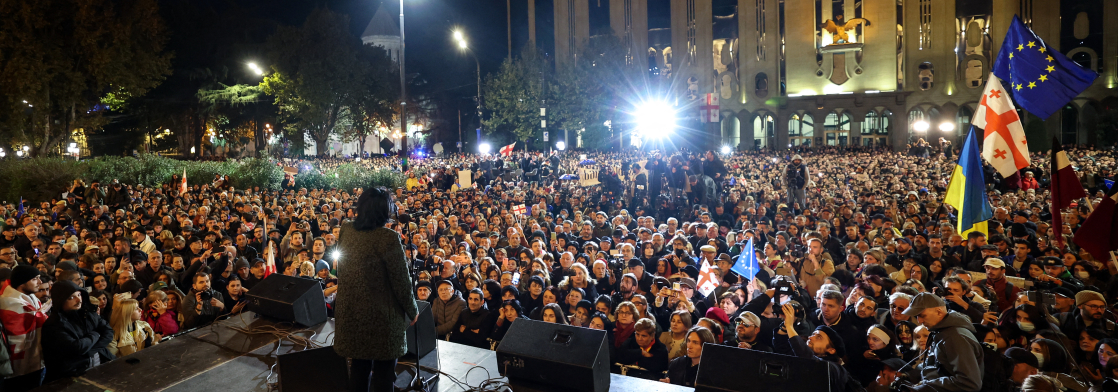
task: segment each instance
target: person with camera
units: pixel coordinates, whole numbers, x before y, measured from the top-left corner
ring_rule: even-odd
[[[1042,257],[1038,262],[1043,266],[1045,274],[1036,277],[1037,287],[1041,289],[1059,287],[1066,287],[1074,293],[1083,290],[1084,286],[1082,282],[1072,276],[1063,262],[1061,258],[1053,256]]]
[[[982,386],[984,364],[983,359],[984,352],[981,345],[974,335],[975,329],[970,320],[957,312],[949,311],[945,302],[939,297],[931,293],[921,293],[914,297],[910,305],[903,314],[916,318],[917,322],[930,330],[932,334],[929,339],[923,361],[918,368],[922,378],[916,384],[903,384],[901,391],[979,391]]]
[[[807,167],[803,163],[802,157],[798,154],[792,157],[791,162],[784,168],[784,177],[782,182],[788,194],[788,203],[791,208],[802,211],[806,206],[806,199],[805,188],[807,184],[809,176]]]
[[[986,272],[986,279],[979,280],[973,283],[974,285],[987,287],[994,297],[989,299],[996,304],[997,308],[1003,310],[1013,308],[1016,300],[1021,290],[1006,279],[1006,272],[1007,266],[1003,260],[996,258],[987,258],[983,266]]]
[[[944,279],[944,288],[937,287],[933,289],[933,292],[945,300],[948,310],[958,312],[967,316],[974,323],[981,322],[983,318],[984,312],[981,306],[971,301],[968,296],[973,295],[969,285],[962,279],[956,276],[951,276]]]
[[[849,375],[846,369],[840,365],[842,357],[846,356],[846,348],[844,340],[838,333],[828,326],[820,325],[805,339],[797,330],[796,326],[798,319],[796,315],[797,311],[791,303],[787,303],[780,307],[783,323],[775,333],[773,339],[773,346],[777,348],[777,352],[784,352],[788,350],[797,357],[824,361],[828,368],[827,374],[831,377],[830,392],[844,391],[848,392],[864,390],[861,384]]]
[[[221,313],[225,309],[224,299],[220,293],[211,288],[211,284],[210,275],[205,272],[199,272],[193,276],[192,289],[187,294],[182,303],[183,329],[189,329],[194,327],[208,324],[214,321]]]

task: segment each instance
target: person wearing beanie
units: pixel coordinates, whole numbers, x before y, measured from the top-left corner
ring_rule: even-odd
[[[30,265],[23,264],[13,267],[8,284],[0,295],[0,318],[10,351],[13,374],[4,383],[5,390],[31,390],[41,385],[43,378],[43,352],[40,344],[42,337],[41,330],[48,317],[51,303],[43,304],[34,296],[40,286],[40,271]]]
[[[853,378],[849,374],[845,368],[840,365],[840,358],[846,355],[844,342],[839,334],[830,327],[823,325],[818,326],[812,334],[806,339],[798,334],[795,328],[796,318],[796,309],[790,304],[786,304],[781,307],[782,315],[784,322],[774,335],[773,342],[774,347],[778,353],[790,353],[800,358],[811,359],[825,362],[828,368],[828,373],[831,377],[830,388],[828,392],[845,392],[862,390],[862,386]]]
[[[1099,328],[1113,337],[1118,329],[1113,321],[1108,320],[1105,316],[1107,311],[1107,303],[1104,296],[1100,292],[1089,290],[1084,290],[1075,294],[1075,304],[1076,308],[1069,312],[1061,313],[1057,315],[1061,330],[1065,335],[1078,337],[1082,331],[1088,328]]]
[[[114,341],[114,333],[108,322],[93,313],[81,311],[82,298],[79,292],[81,288],[69,281],[60,281],[51,288],[51,296],[58,301],[57,307],[43,326],[43,356],[48,370],[44,382],[70,377],[78,377],[91,368],[115,359],[108,349],[109,345]]]

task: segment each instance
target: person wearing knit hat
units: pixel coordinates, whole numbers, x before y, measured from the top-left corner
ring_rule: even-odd
[[[58,379],[80,376],[92,367],[116,359],[108,350],[109,344],[114,341],[114,333],[107,321],[91,312],[81,311],[82,303],[81,289],[71,281],[58,281],[50,290],[52,297],[58,301],[56,308],[44,325],[42,330],[43,354],[47,371],[44,383]]]
[[[1076,309],[1066,313],[1061,313],[1057,316],[1060,321],[1061,331],[1068,336],[1079,336],[1080,332],[1088,328],[1099,328],[1112,335],[1118,331],[1114,322],[1106,319],[1107,303],[1104,296],[1100,292],[1089,290],[1083,290],[1075,294]]]
[[[0,307],[3,311],[3,332],[7,339],[13,374],[3,382],[6,390],[29,390],[41,385],[43,372],[43,354],[40,346],[41,336],[41,329],[47,319],[47,308],[34,296],[41,284],[39,279],[40,271],[30,265],[20,264],[12,269],[8,284],[0,295]]]
[[[823,325],[818,326],[812,334],[806,339],[798,334],[795,328],[796,318],[796,309],[790,304],[785,304],[781,308],[783,323],[778,331],[774,333],[773,344],[778,350],[790,348],[794,355],[801,358],[821,361],[826,364],[830,376],[829,392],[856,390],[861,390],[861,386],[847,371],[839,362],[841,357],[845,355],[845,345],[840,335],[830,327]]]

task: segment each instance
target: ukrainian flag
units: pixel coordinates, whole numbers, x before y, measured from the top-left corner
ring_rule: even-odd
[[[958,162],[953,172],[948,188],[944,202],[956,208],[957,222],[956,231],[965,237],[971,231],[978,231],[988,235],[987,221],[994,216],[986,194],[982,164],[979,148],[981,144],[978,138],[977,130],[972,126],[959,156]]]

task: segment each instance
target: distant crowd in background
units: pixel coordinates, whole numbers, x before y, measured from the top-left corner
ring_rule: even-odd
[[[406,182],[394,192],[400,216],[389,226],[400,234],[418,298],[431,303],[439,338],[492,350],[516,321],[528,319],[606,330],[614,372],[692,387],[704,344],[720,344],[803,357],[827,363],[838,390],[1013,391],[1118,390],[1118,333],[1113,306],[1118,299],[1115,260],[1097,260],[1070,240],[1093,209],[1084,202],[1063,213],[1062,227],[1051,227],[1048,154],[1036,153],[1015,179],[1003,180],[987,167],[988,197],[996,212],[988,233],[957,234],[954,209],[942,203],[955,162],[946,143],[899,153],[877,149],[806,149],[800,151],[720,154],[716,151],[514,153],[510,155],[454,155],[409,161]],[[338,289],[337,267],[347,256],[336,251],[343,221],[352,220],[359,189],[297,189],[290,175],[279,190],[233,188],[220,176],[209,184],[192,184],[182,193],[178,177],[157,186],[75,180],[68,192],[58,198],[1,206],[0,265],[0,321],[3,333],[0,367],[4,390],[26,390],[52,380],[80,375],[88,369],[245,310],[248,292],[264,278],[268,258],[280,273],[319,281],[331,312]],[[1068,148],[1067,152],[1093,204],[1105,197],[1116,155],[1114,149]],[[301,171],[327,170],[345,162],[373,169],[401,169],[398,159],[382,158],[276,161]],[[744,277],[735,266],[746,259],[756,275]]]

